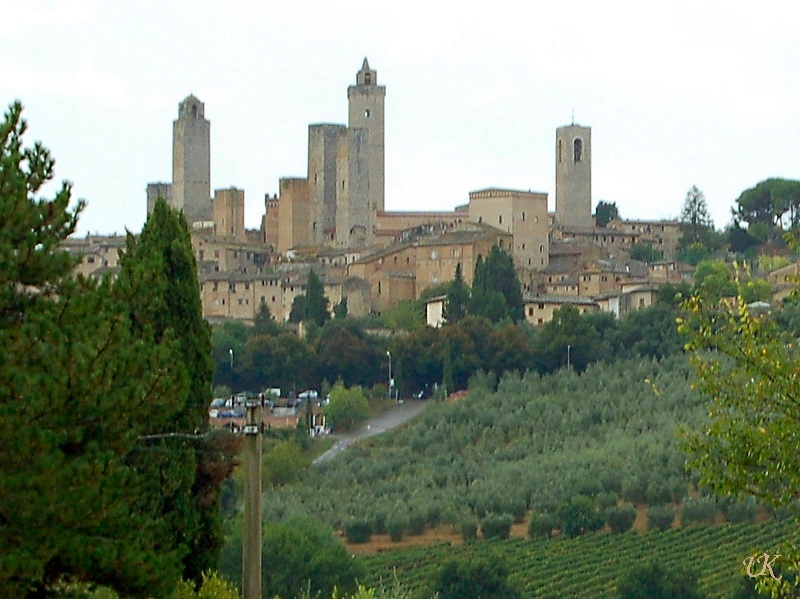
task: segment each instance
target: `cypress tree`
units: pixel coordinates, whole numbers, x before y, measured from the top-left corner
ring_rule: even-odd
[[[461,263],[457,263],[454,279],[450,282],[444,309],[444,316],[447,323],[452,324],[458,322],[466,315],[470,297],[468,288],[463,279]]]

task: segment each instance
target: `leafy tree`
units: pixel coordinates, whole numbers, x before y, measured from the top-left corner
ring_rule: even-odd
[[[766,239],[766,235],[762,238],[754,236],[752,232],[757,231],[755,227],[743,228],[739,222],[735,221],[726,230],[725,234],[731,251],[742,253],[763,243]]]
[[[653,306],[631,312],[622,319],[612,337],[612,343],[617,356],[626,358],[640,356],[659,358],[681,352],[684,342],[676,327],[677,310],[667,303],[660,302]]]
[[[241,388],[241,384],[236,373],[246,342],[253,331],[244,323],[240,321],[229,321],[212,327],[212,358],[215,369],[214,385],[225,385],[232,388]]]
[[[592,500],[588,497],[581,495],[572,498],[559,509],[559,516],[562,534],[568,537],[574,537],[589,532],[596,531],[603,527],[605,522],[603,516]]]
[[[585,370],[588,365],[599,358],[602,345],[600,335],[575,308],[569,305],[565,305],[554,312],[554,316],[552,320],[541,327],[534,350],[534,363],[538,371],[542,373],[551,372],[565,366],[569,357],[571,367],[579,371]]]
[[[735,223],[748,223],[748,229],[757,224],[762,225],[770,239],[778,239],[783,229],[796,227],[800,219],[800,181],[782,179],[778,178],[770,178],[759,183],[755,186],[742,192],[736,201],[736,206],[732,210]]]
[[[290,312],[289,321],[293,323],[298,323],[303,321],[306,319],[307,309],[306,307],[307,303],[306,294],[302,294],[294,297]]]
[[[411,300],[400,300],[383,312],[382,317],[383,325],[387,328],[395,330],[415,331],[424,325],[423,311],[417,301]]]
[[[717,301],[723,297],[733,297],[736,293],[736,287],[731,269],[724,262],[708,261],[704,261],[699,263],[695,271],[695,280],[694,287],[696,292],[701,293],[712,302]]]
[[[704,260],[709,260],[711,253],[708,247],[702,243],[696,242],[688,245],[684,250],[680,252],[678,258],[683,261],[695,266]]]
[[[339,303],[334,306],[334,317],[338,319],[346,318],[348,312],[347,297],[342,297]]]
[[[240,599],[240,596],[235,586],[222,578],[215,572],[203,574],[202,584],[199,589],[195,590],[194,585],[189,582],[181,581],[170,599]]]
[[[690,455],[689,466],[700,473],[700,483],[721,496],[751,496],[763,503],[777,507],[792,507],[800,497],[800,457],[797,451],[798,423],[800,419],[800,391],[796,374],[800,366],[795,335],[779,329],[776,320],[768,316],[754,316],[748,311],[740,290],[738,307],[720,310],[711,306],[699,295],[690,299],[686,306],[688,316],[681,324],[681,329],[688,337],[688,347],[692,350],[698,388],[712,401],[708,424],[699,432],[687,433],[684,446]],[[785,558],[794,567],[798,562],[796,553]]]
[[[333,536],[332,531],[321,526],[314,519],[295,516],[280,523],[265,522],[262,535],[262,594],[265,599],[276,597],[304,597],[306,592],[310,596],[331,596],[336,587],[339,592],[352,593],[357,589],[357,580],[364,577],[365,571],[363,564],[350,555],[343,544]],[[219,570],[228,580],[241,580],[242,564],[242,533],[240,524],[226,546]]]
[[[698,578],[696,574],[679,567],[671,570],[666,570],[655,561],[650,563],[633,567],[617,581],[617,599],[701,599],[706,596],[699,590]]]
[[[320,327],[331,317],[328,309],[329,300],[324,296],[324,289],[320,279],[312,269],[309,273],[306,287],[305,320],[309,322],[313,322]]]
[[[652,244],[646,243],[634,245],[631,249],[630,255],[632,259],[648,263],[655,262],[663,258],[663,252],[657,249]]]
[[[609,507],[606,511],[606,521],[612,533],[624,533],[631,529],[636,518],[636,509],[629,504],[624,506],[615,506]]]
[[[372,384],[385,381],[384,374],[385,353],[374,339],[364,333],[356,324],[346,320],[333,320],[321,329],[319,338],[315,346],[319,378],[327,380],[342,380],[346,386],[358,385],[371,386]]]
[[[263,456],[263,478],[264,484],[277,487],[294,482],[303,466],[302,455],[302,450],[297,442],[290,440],[277,443]]]
[[[147,323],[131,309],[129,290],[108,280],[98,283],[71,277],[74,260],[59,246],[74,229],[82,203],[69,210],[70,188],[64,183],[51,200],[36,197],[44,183],[52,178],[53,161],[45,147],[22,148],[23,122],[19,103],[12,105],[0,125],[0,359],[0,551],[0,596],[50,596],[62,582],[100,584],[127,595],[167,595],[188,565],[182,562],[193,549],[199,531],[191,526],[181,532],[180,541],[160,508],[171,490],[160,488],[152,494],[149,466],[163,459],[154,444],[140,439],[149,432],[174,430],[174,424],[196,419],[186,414],[191,382],[178,358],[183,344],[173,331],[156,341],[151,333],[157,323]],[[192,503],[201,497],[213,505],[213,494],[202,482],[193,490],[196,472],[194,448],[190,449],[192,464],[169,483],[183,488],[183,500]]]
[[[508,571],[495,557],[484,560],[450,560],[443,564],[436,574],[431,590],[441,599],[516,599],[522,596],[509,580]]]
[[[253,319],[253,334],[258,335],[277,335],[282,331],[281,326],[277,323],[272,315],[266,302],[262,299],[256,312]]]
[[[330,393],[330,402],[325,408],[324,413],[334,428],[345,430],[350,430],[357,423],[369,416],[369,404],[360,387],[345,388],[341,382],[336,383]]]
[[[464,281],[461,266],[458,262],[454,277],[449,286],[445,303],[444,312],[444,318],[448,324],[453,324],[457,322],[466,315],[467,310],[469,303],[469,289]]]
[[[608,202],[601,200],[596,207],[595,212],[595,223],[597,227],[604,227],[612,220],[621,218],[615,202]]]

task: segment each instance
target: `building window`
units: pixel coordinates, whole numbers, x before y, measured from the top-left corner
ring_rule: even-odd
[[[558,162],[561,163],[562,161],[562,140],[559,139],[558,144]]]
[[[368,107],[365,111],[365,118],[369,118],[370,116],[370,110]]]
[[[532,307],[528,307],[528,315],[533,317],[534,311]]]
[[[541,254],[544,250],[544,248],[543,244],[541,244],[539,250]]]
[[[573,143],[574,157],[574,162],[577,163],[582,161],[583,155],[583,148],[582,139],[576,138]]]
[[[365,75],[364,79],[365,85],[371,85],[371,73],[367,72]]]
[[[499,220],[499,224],[503,224],[503,216],[501,215],[500,214],[498,218]]]
[[[430,255],[431,259],[431,260],[435,260],[438,258],[438,254],[436,250],[432,250]]]
[[[538,309],[543,310],[545,306],[544,303],[539,303],[538,305]]]
[[[524,211],[523,213],[522,211],[521,216],[521,220],[524,221],[525,221],[526,216]]]
[[[378,285],[378,294],[381,294],[382,292],[382,284],[379,280]]]

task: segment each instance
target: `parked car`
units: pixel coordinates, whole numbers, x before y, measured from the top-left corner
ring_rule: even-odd
[[[298,396],[301,399],[310,399],[314,400],[318,399],[319,395],[317,391],[312,389],[308,389],[300,393]]]

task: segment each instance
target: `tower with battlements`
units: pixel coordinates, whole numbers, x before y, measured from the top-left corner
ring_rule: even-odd
[[[171,204],[178,209],[183,210],[188,222],[207,221],[212,220],[212,208],[210,190],[210,123],[204,116],[204,104],[192,94],[179,103],[179,118],[173,122],[173,178],[171,192]]]

